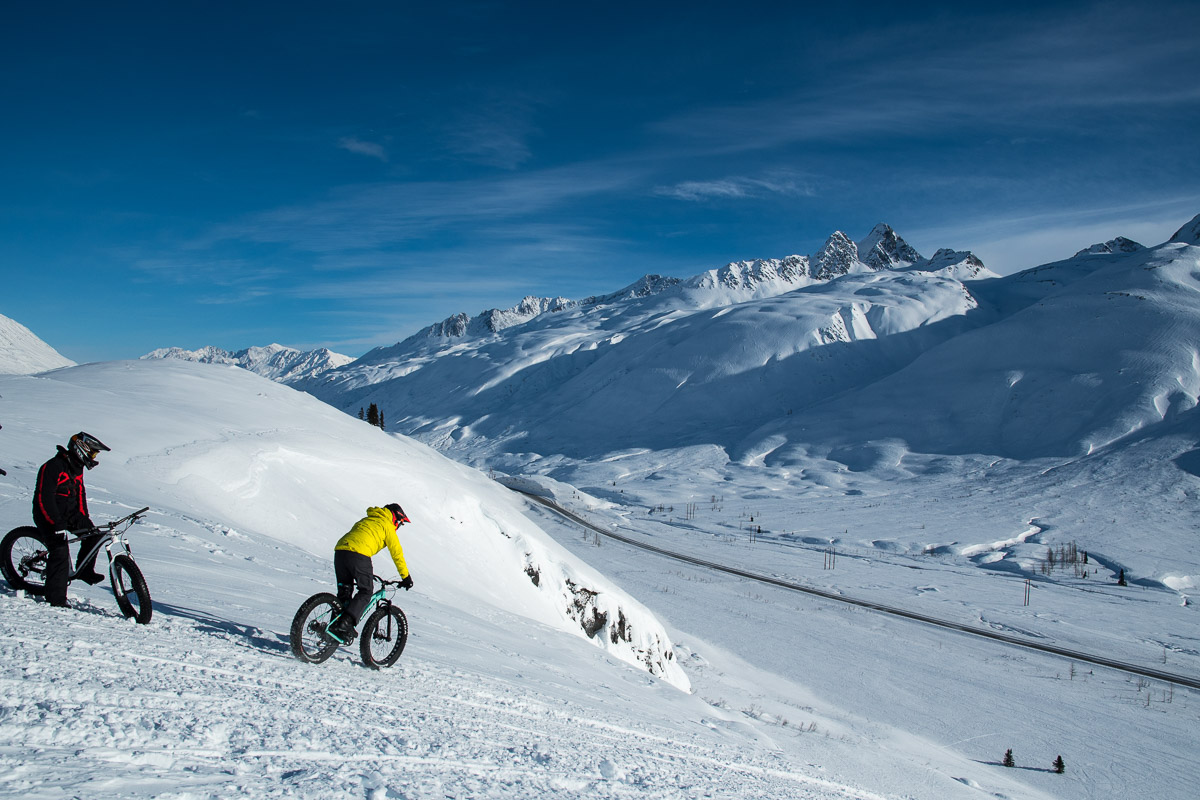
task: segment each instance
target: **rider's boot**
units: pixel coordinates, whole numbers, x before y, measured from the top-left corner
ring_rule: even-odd
[[[81,580],[90,585],[96,585],[104,580],[104,575],[93,568],[88,572],[76,575],[76,579]]]
[[[99,537],[93,535],[82,538],[81,549],[76,561],[76,572],[75,579],[80,580],[90,585],[95,585],[104,580],[104,576],[95,569],[96,553],[92,553],[90,559],[85,560],[84,556],[93,541]]]
[[[327,629],[327,633],[333,638],[344,644],[352,642],[355,637],[355,622],[348,613],[343,613],[331,623]]]

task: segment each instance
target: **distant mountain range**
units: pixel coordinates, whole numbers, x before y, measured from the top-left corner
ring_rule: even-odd
[[[814,255],[736,262],[686,279],[649,275],[615,293],[578,300],[529,297],[511,309],[456,315],[350,363],[326,367],[332,361],[294,352],[290,357],[305,368],[280,368],[269,359],[226,353],[245,367],[301,388],[351,414],[373,402],[385,413],[388,426],[480,465],[553,455],[587,459],[625,449],[717,445],[736,461],[786,465],[816,447],[862,469],[878,462],[890,440],[924,452],[988,453],[1019,458],[1086,453],[1192,409],[1200,392],[1200,259],[1200,216],[1164,244],[1150,248],[1121,237],[1082,249],[1072,258],[1000,278],[970,253],[945,249],[926,259],[883,223],[858,242],[836,231]]]
[[[204,363],[228,364],[238,366],[281,383],[291,383],[310,378],[351,363],[354,359],[323,348],[312,351],[302,351],[277,344],[272,344],[265,347],[253,347],[233,352],[210,346],[190,351],[175,347],[158,349],[144,355],[143,359],[169,358]]]

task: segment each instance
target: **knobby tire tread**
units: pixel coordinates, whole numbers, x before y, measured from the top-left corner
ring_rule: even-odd
[[[290,642],[292,653],[300,660],[309,663],[321,663],[330,658],[339,646],[338,642],[318,632],[317,628],[324,629],[341,611],[341,607],[335,595],[328,593],[319,593],[312,596],[302,603],[295,615],[290,630]],[[307,647],[305,639],[306,633],[308,637]]]
[[[110,569],[110,584],[119,608],[125,617],[134,619],[140,624],[147,624],[152,617],[153,607],[145,579],[140,569],[132,558],[124,554],[118,554],[113,559]],[[130,599],[131,594],[137,598],[136,607]]]
[[[393,666],[401,655],[406,645],[408,634],[408,628],[406,616],[398,606],[390,605],[379,605],[368,618],[360,634],[360,652],[364,665],[374,669]]]
[[[32,595],[45,595],[45,580],[46,558],[41,558],[41,581],[31,582],[21,575],[18,568],[21,558],[32,553],[34,549],[48,549],[45,539],[35,526],[23,526],[11,530],[0,542],[0,570],[12,588],[16,590],[22,590]],[[38,544],[37,548],[17,543],[23,539],[32,540]],[[14,548],[18,551],[14,555]]]

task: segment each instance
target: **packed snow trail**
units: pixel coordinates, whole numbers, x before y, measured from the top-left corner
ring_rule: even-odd
[[[835,601],[1016,646],[1040,651],[1132,674],[1200,690],[1200,678],[1182,675],[1018,637],[981,629],[879,603],[859,599],[790,581],[786,581],[654,546],[594,525],[548,498],[514,488],[517,492],[565,517],[580,526],[616,541],[672,559],[715,570],[746,579]]]
[[[457,797],[676,797],[706,794],[731,797],[880,798],[801,772],[766,750],[748,751],[718,729],[696,726],[692,736],[649,719],[633,720],[620,713],[597,717],[597,702],[577,702],[552,681],[544,691],[522,681],[407,653],[393,669],[368,673],[346,647],[323,666],[306,665],[291,657],[284,635],[219,619],[201,611],[161,605],[151,626],[133,625],[90,596],[66,611],[8,592],[0,594],[0,694],[0,794],[27,798],[94,797]]]

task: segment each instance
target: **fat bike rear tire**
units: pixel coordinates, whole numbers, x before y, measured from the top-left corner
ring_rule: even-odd
[[[309,663],[321,663],[330,658],[339,646],[338,642],[327,635],[326,630],[331,621],[341,613],[341,606],[335,595],[328,593],[319,593],[310,597],[300,606],[293,620],[290,631],[290,643],[293,654],[302,661]]]
[[[153,608],[146,581],[140,569],[130,556],[123,554],[119,554],[114,557],[110,567],[110,583],[118,606],[124,616],[135,620],[140,624],[147,624],[151,620]]]
[[[23,526],[11,530],[0,542],[0,569],[13,590],[22,590],[32,595],[45,595],[45,576],[48,560],[48,547],[44,537],[35,526]]]
[[[408,626],[406,616],[398,606],[388,604],[379,606],[368,618],[360,634],[360,653],[364,665],[373,669],[392,666],[400,657],[406,645],[408,634]]]

